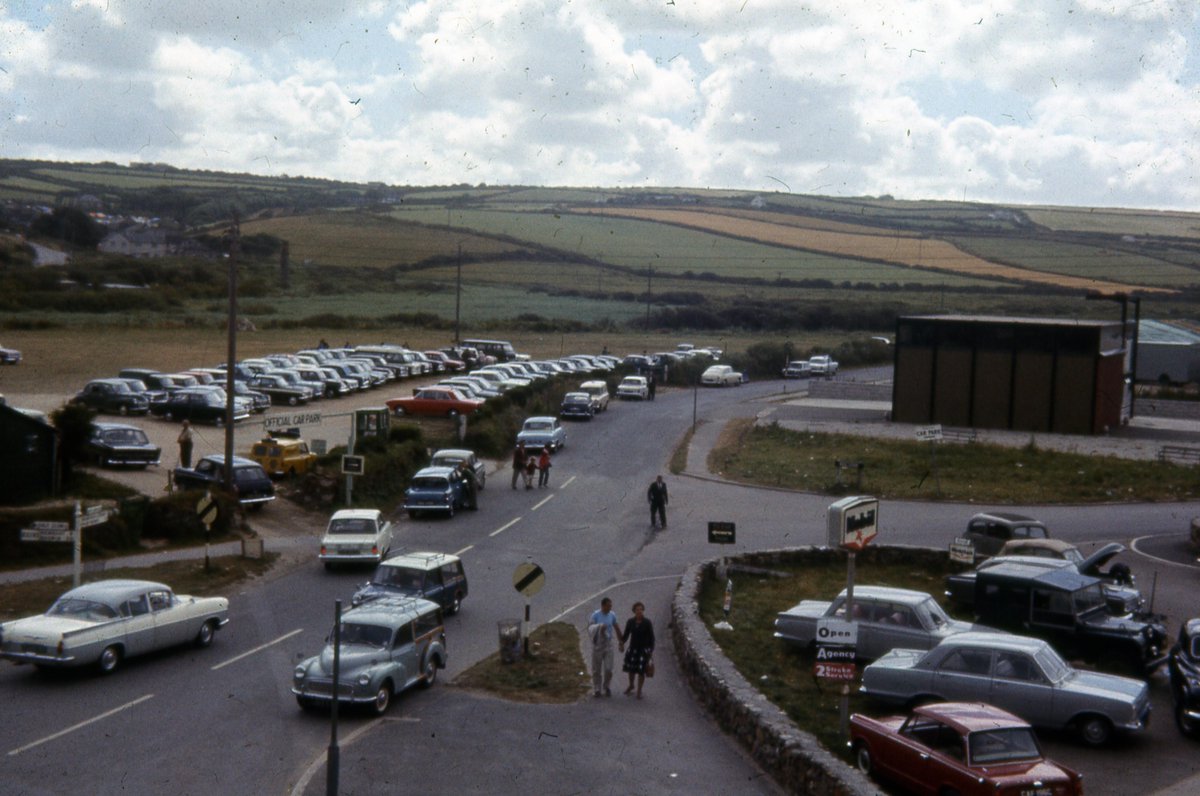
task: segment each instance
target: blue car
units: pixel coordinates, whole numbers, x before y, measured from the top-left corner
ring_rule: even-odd
[[[467,497],[461,475],[456,468],[444,467],[427,467],[417,472],[406,490],[404,508],[410,517],[414,518],[425,512],[443,513],[452,518],[457,510],[467,507]]]
[[[566,436],[566,431],[557,418],[549,416],[535,416],[525,420],[522,428],[517,437],[517,442],[524,444],[526,449],[540,449],[547,446],[553,451],[557,451],[565,446]]]

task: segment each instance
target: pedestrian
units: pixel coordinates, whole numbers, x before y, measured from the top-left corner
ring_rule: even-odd
[[[539,477],[538,482],[538,487],[544,487],[548,486],[549,473],[552,462],[551,461],[550,447],[546,444],[543,448],[538,459],[537,465]]]
[[[518,443],[513,453],[512,462],[513,473],[512,476],[512,489],[516,490],[518,478],[523,474],[526,463],[526,455],[523,443]]]
[[[463,484],[463,498],[464,506],[471,510],[477,510],[478,506],[477,502],[478,494],[478,480],[473,468],[469,464],[465,459],[458,466],[459,473]]]
[[[593,612],[589,620],[588,630],[592,643],[592,675],[595,697],[611,696],[610,685],[613,673],[614,659],[614,639],[623,645],[624,640],[615,614],[612,610],[612,600],[606,597],[601,600],[599,609]]]
[[[662,476],[658,475],[655,480],[650,486],[647,493],[653,527],[657,527],[656,519],[660,522],[663,529],[667,527],[665,509],[668,502],[668,491]]]
[[[652,372],[648,379],[648,397],[651,401],[655,400],[656,386],[656,380]]]
[[[182,427],[177,439],[179,445],[180,461],[180,466],[186,468],[191,468],[192,456],[194,441],[194,433],[189,421],[185,418],[182,422]]]
[[[644,616],[645,607],[641,601],[634,603],[632,607],[634,615],[627,620],[620,647],[625,653],[623,661],[623,671],[628,673],[629,683],[624,693],[628,695],[634,692],[636,679],[636,698],[641,699],[644,682],[647,675],[653,676],[653,661],[652,656],[655,644],[654,630],[651,621]]]
[[[533,480],[538,468],[538,457],[532,454],[528,455],[524,471],[524,481],[526,489],[533,489]]]

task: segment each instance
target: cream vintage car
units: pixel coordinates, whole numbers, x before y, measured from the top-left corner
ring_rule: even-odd
[[[319,557],[327,570],[333,570],[337,564],[377,564],[385,559],[393,543],[393,526],[378,509],[344,509],[333,513],[320,543]]]
[[[0,624],[0,657],[19,663],[31,663],[40,668],[64,668],[94,665],[103,673],[112,673],[123,659],[169,647],[190,644],[206,648],[212,641],[216,631],[227,623],[228,600],[222,597],[195,597],[176,594],[165,584],[140,580],[103,580],[77,587],[65,593],[43,614]]]

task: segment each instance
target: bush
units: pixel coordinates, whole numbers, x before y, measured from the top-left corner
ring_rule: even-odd
[[[152,501],[145,507],[142,533],[144,537],[164,540],[173,544],[192,542],[197,543],[205,540],[205,526],[201,523],[196,511],[197,502],[204,493],[198,490],[186,490],[172,493]],[[235,500],[219,491],[213,491],[212,495],[217,502],[218,516],[212,527],[212,539],[221,538],[229,534],[241,518],[242,508]]]

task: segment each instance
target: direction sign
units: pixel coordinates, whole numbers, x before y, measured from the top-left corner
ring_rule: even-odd
[[[843,681],[851,681],[855,679],[856,675],[856,664],[852,663],[828,662],[818,662],[814,664],[814,676],[818,678]]]
[[[51,530],[35,528],[23,528],[20,532],[20,540],[23,542],[72,542],[74,534],[71,530],[59,530],[57,529]]]
[[[280,414],[264,415],[263,424],[266,431],[291,428],[310,425],[320,425],[322,421],[321,412],[306,411],[287,414]]]
[[[542,590],[545,584],[545,574],[540,566],[532,562],[527,562],[519,565],[515,568],[513,576],[513,585],[518,592],[527,597],[532,597]]]
[[[79,518],[79,524],[80,528],[89,527],[106,523],[110,518],[111,515],[107,512],[94,512],[90,511]]]
[[[708,542],[716,544],[734,544],[736,541],[736,527],[734,522],[708,522]]]
[[[70,523],[63,521],[35,521],[30,525],[31,529],[42,531],[64,531],[70,529]]]

